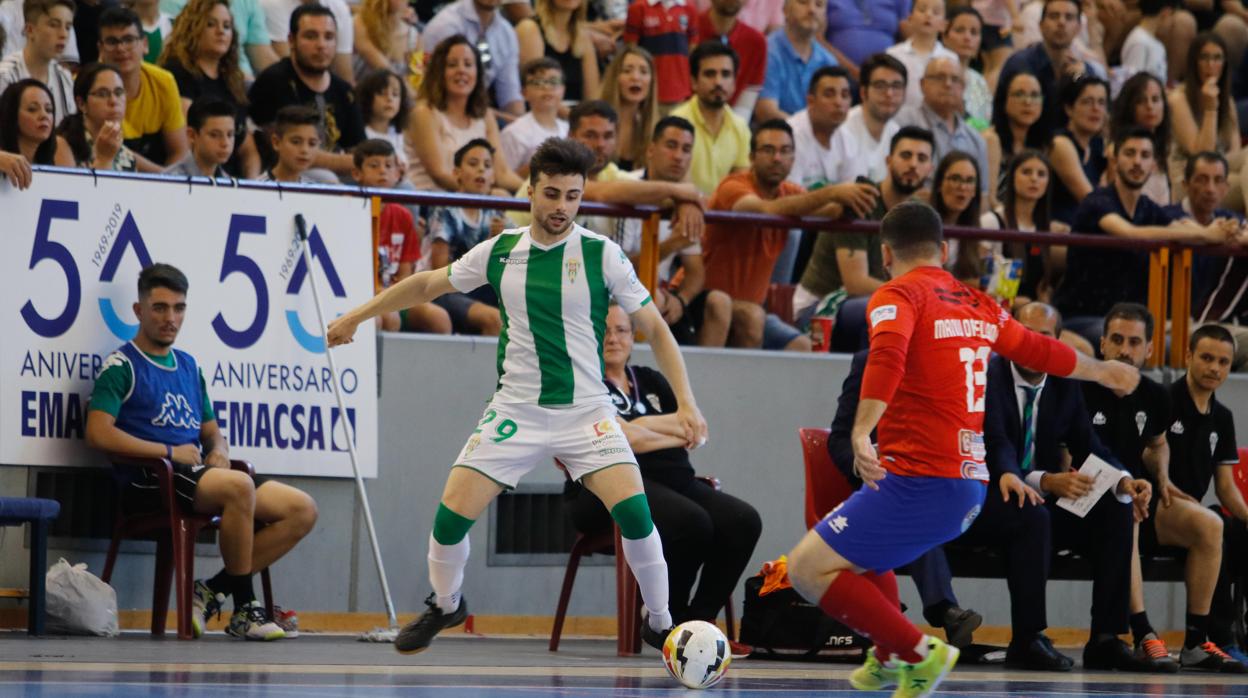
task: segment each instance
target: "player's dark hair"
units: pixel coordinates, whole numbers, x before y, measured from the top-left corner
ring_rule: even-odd
[[[910,125],[902,127],[890,140],[889,154],[891,155],[896,149],[899,143],[903,140],[915,140],[925,142],[935,151],[935,143],[934,136],[930,130],[917,126]]]
[[[531,60],[525,63],[521,67],[521,75],[523,82],[527,83],[531,79],[544,72],[551,71],[559,73],[561,80],[563,76],[562,66],[554,59],[548,56],[543,56]]]
[[[319,133],[322,129],[322,122],[320,113],[315,109],[309,106],[299,105],[288,105],[279,109],[276,113],[272,130],[280,139],[289,128],[297,126],[315,126]]]
[[[573,107],[569,113],[569,133],[575,133],[578,129],[582,119],[591,116],[595,116],[607,119],[613,126],[618,125],[618,114],[610,104],[603,100],[585,100]]]
[[[689,54],[689,63],[692,77],[696,80],[703,61],[715,57],[726,56],[731,58],[734,76],[739,72],[739,57],[736,51],[730,46],[719,41],[704,41],[696,46]]]
[[[394,157],[396,154],[392,143],[383,139],[374,138],[361,141],[352,151],[354,168],[361,169],[368,158],[373,157]]]
[[[1047,14],[1048,6],[1056,2],[1066,2],[1074,5],[1078,16],[1082,17],[1082,8],[1079,0],[1043,0],[1042,6],[1041,19]]]
[[[1230,344],[1233,348],[1237,345],[1234,336],[1224,327],[1217,325],[1208,324],[1200,327],[1193,332],[1189,340],[1189,350],[1193,352],[1202,339],[1210,339]]]
[[[939,251],[943,238],[943,222],[936,210],[924,202],[910,200],[893,207],[881,221],[880,234],[881,242],[888,245],[899,260],[904,261],[933,256]]]
[[[1114,305],[1105,316],[1103,323],[1102,336],[1107,336],[1110,322],[1116,319],[1145,323],[1145,341],[1151,340],[1153,334],[1155,322],[1151,311],[1142,304],[1130,302],[1121,302]]]
[[[454,153],[453,160],[453,164],[456,168],[461,166],[466,155],[474,148],[483,148],[492,156],[496,153],[493,146],[487,139],[481,138],[474,138],[461,147]]]
[[[549,138],[539,146],[530,161],[530,184],[535,186],[541,173],[549,177],[567,175],[579,175],[587,179],[588,173],[595,163],[595,156],[587,147],[576,141],[566,138]]]
[[[194,101],[189,107],[186,118],[188,127],[198,132],[207,120],[214,117],[228,117],[232,119],[237,119],[237,111],[234,106],[222,100],[208,98]]]
[[[817,70],[808,83],[808,87],[807,94],[812,95],[816,93],[819,82],[825,78],[844,78],[851,86],[853,81],[848,71],[842,66],[837,65],[835,66],[824,66]]]
[[[132,9],[119,5],[112,5],[105,8],[98,18],[98,29],[111,28],[121,28],[134,27],[141,39],[144,35],[141,19]]]
[[[696,137],[696,132],[694,127],[688,120],[678,116],[667,116],[658,121],[653,129],[652,138],[652,142],[658,142],[667,128],[677,128],[686,131],[691,135]]]
[[[768,119],[759,124],[751,136],[750,149],[751,155],[755,152],[757,145],[758,135],[765,131],[780,131],[788,134],[791,142],[795,141],[792,127],[785,120],[777,118],[772,119]]]
[[[1227,160],[1220,152],[1211,151],[1205,150],[1194,154],[1189,157],[1185,165],[1184,176],[1184,181],[1190,181],[1199,162],[1219,163],[1221,165],[1224,177],[1229,175],[1229,165]]]
[[[1113,143],[1115,156],[1120,153],[1123,145],[1130,140],[1148,140],[1154,147],[1154,159],[1159,158],[1156,148],[1156,143],[1152,132],[1144,126],[1136,126],[1125,130],[1115,136]]]
[[[186,276],[178,269],[172,265],[161,263],[153,263],[142,270],[138,277],[138,294],[141,299],[147,297],[154,288],[165,288],[184,295],[188,292],[189,284]]]

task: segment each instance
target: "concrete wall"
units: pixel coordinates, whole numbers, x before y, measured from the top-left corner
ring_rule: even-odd
[[[428,590],[424,559],[429,529],[448,467],[478,419],[495,383],[495,341],[470,338],[390,335],[381,340],[380,477],[366,483],[391,587],[399,613],[416,611]],[[710,442],[693,456],[698,471],[720,477],[725,489],[755,504],[762,516],[764,531],[749,571],[787,551],[803,532],[804,488],[798,426],[827,426],[848,365],[848,357],[783,355],[771,353],[690,349],[686,353],[694,388],[710,426]],[[286,481],[312,494],[320,508],[320,522],[307,541],[274,567],[274,588],[283,606],[310,611],[384,611],[360,509],[350,480],[292,477]],[[491,615],[552,615],[563,567],[488,567],[486,562],[487,526],[484,518],[471,532],[472,555],[465,590],[475,613]],[[570,610],[573,615],[613,616],[614,582],[609,567],[582,567]],[[114,580],[121,608],[148,608],[153,560],[151,553],[123,553]],[[1091,600],[1090,584],[1053,582],[1048,586],[1050,626],[1086,627]],[[964,604],[981,611],[990,625],[1008,625],[1008,594],[1003,580],[957,580],[954,585]],[[0,529],[0,587],[24,586],[27,572],[25,537],[16,529]],[[1150,614],[1159,627],[1181,628],[1184,595],[1179,585],[1150,584],[1146,590]],[[27,495],[33,477],[31,468],[0,466],[0,495]],[[70,550],[52,549],[49,557],[85,561],[97,574],[104,560],[101,544],[75,545]],[[1219,396],[1236,411],[1241,435],[1248,427],[1239,407],[1248,402],[1248,378],[1235,377]],[[553,467],[542,466],[525,482],[559,484],[563,477]],[[203,577],[220,568],[216,557],[200,557],[195,564]],[[901,581],[903,601],[913,609],[919,606],[912,583]],[[653,363],[648,351],[640,346],[634,358],[639,363]]]

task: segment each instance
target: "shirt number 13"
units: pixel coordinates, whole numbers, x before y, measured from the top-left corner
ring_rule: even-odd
[[[984,412],[984,408],[987,364],[991,351],[990,346],[983,346],[976,348],[964,347],[959,350],[959,358],[965,368],[965,379],[967,412],[972,413],[979,413]]]

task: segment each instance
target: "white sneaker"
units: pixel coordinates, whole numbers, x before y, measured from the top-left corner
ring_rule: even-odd
[[[285,633],[281,627],[266,616],[264,608],[258,601],[253,601],[240,608],[236,608],[226,629],[227,634],[248,640],[263,641],[270,641],[284,639]]]

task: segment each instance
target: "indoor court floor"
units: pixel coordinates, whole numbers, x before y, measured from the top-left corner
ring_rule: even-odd
[[[557,654],[546,651],[546,639],[442,638],[425,653],[409,657],[398,655],[391,646],[358,642],[353,637],[305,634],[297,639],[268,644],[242,642],[216,633],[195,642],[151,639],[146,633],[128,633],[116,639],[51,637],[34,639],[15,632],[0,634],[0,697],[53,698],[88,696],[139,698],[155,697],[204,698],[348,698],[490,698],[692,696],[748,698],[790,698],[855,694],[845,679],[853,665],[736,660],[722,683],[704,693],[686,690],[669,678],[653,650],[635,658],[617,658],[613,641],[567,639]],[[995,668],[959,667],[936,696],[1098,697],[1248,696],[1248,679],[1187,673],[1165,677],[1090,672],[1059,675],[1003,671]]]

